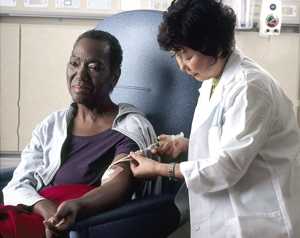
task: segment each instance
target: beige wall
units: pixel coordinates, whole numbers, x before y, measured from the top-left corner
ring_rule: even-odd
[[[18,150],[17,138],[18,116],[18,100],[19,68],[19,25],[14,23],[2,24],[0,22],[0,151],[5,148],[5,150],[14,151]]]
[[[70,100],[66,89],[65,76],[66,63],[70,54],[73,43],[76,38],[81,32],[93,28],[96,24],[97,20],[76,20],[37,18],[25,18],[1,17],[0,22],[0,93],[0,152],[10,152],[22,150],[29,141],[33,127],[52,111],[64,108],[69,104]],[[270,39],[260,38],[256,32],[237,32],[237,44],[243,52],[254,59],[273,74],[278,80],[290,98],[296,105],[298,101],[299,85],[299,34],[291,34],[285,33]]]
[[[20,101],[20,148],[22,149],[29,139],[33,127],[50,112],[65,108],[70,102],[69,96],[66,88],[65,75],[65,70],[67,61],[70,55],[73,43],[79,34],[92,27],[90,26],[83,26],[79,27],[60,25],[43,25],[27,24],[21,26],[21,72],[21,77],[20,84],[21,88]]]
[[[297,111],[299,94],[299,75],[300,77],[299,69],[300,35],[293,33],[284,33],[277,37],[267,38],[259,37],[257,33],[253,32],[237,32],[236,37],[236,41],[239,48],[248,56],[254,59],[262,66],[267,70],[277,79],[284,90],[294,104],[295,108],[295,112]]]

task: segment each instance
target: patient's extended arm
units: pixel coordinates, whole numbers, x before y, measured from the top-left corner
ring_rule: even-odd
[[[56,214],[45,222],[48,227],[54,231],[60,231],[68,229],[75,221],[77,217],[87,217],[98,213],[116,206],[120,204],[131,196],[133,192],[133,177],[130,168],[129,163],[122,162],[117,164],[112,167],[114,172],[110,173],[109,177],[102,185],[97,187],[78,199],[74,199],[63,202],[57,209]],[[121,154],[115,157],[114,161],[118,160],[127,155]]]

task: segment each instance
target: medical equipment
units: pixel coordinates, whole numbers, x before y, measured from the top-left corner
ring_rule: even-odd
[[[241,30],[247,29],[251,29],[253,26],[254,8],[254,4],[251,4],[253,0],[224,0],[223,2],[224,4],[229,6],[235,11],[237,20],[236,24],[236,28]]]
[[[114,169],[112,168],[113,166],[122,162],[128,162],[132,161],[132,159],[129,154],[126,156],[118,160],[113,162],[107,169],[105,173],[103,175],[101,180],[103,184],[103,182],[110,178],[110,176],[114,174]],[[150,155],[152,150],[158,148],[160,139],[158,136],[158,141],[150,145],[144,149],[141,149],[134,152],[140,154],[141,154],[145,156],[149,156]],[[176,139],[185,137],[183,132],[179,132],[181,133],[174,135],[170,135],[172,143],[174,144]]]
[[[259,32],[261,36],[266,36],[279,35],[281,30],[282,18],[282,7],[281,0],[262,0],[261,10],[260,19],[260,32]]]
[[[146,156],[150,154],[148,153],[151,153],[151,151],[159,146],[159,142],[154,142],[156,143],[151,144],[147,147],[145,149],[141,149],[137,151],[135,151],[135,153],[142,154]],[[121,162],[130,161],[131,161],[130,155],[128,155],[124,157],[123,158],[112,163],[109,167],[110,167]]]
[[[154,149],[158,148],[159,144],[159,138],[158,136],[158,141],[154,143],[149,145],[149,146],[144,149],[141,149],[137,151],[134,152],[140,154],[141,154],[145,156],[148,156],[150,152],[151,155],[151,151]],[[113,166],[117,164],[122,162],[131,161],[130,155],[127,155],[119,160],[115,161],[109,166],[107,170],[108,170]],[[181,132],[180,133],[175,135],[171,135],[171,139],[173,143],[174,143],[177,138],[183,138],[185,133]]]
[[[110,165],[102,176],[101,180],[101,184],[103,184],[111,179],[111,176],[115,174],[115,170],[116,170],[113,166],[122,162],[128,162],[132,161],[132,158],[129,156],[131,155],[128,155],[124,157],[116,161],[115,161],[111,164]],[[154,142],[156,143],[151,144],[147,147],[145,149],[141,149],[134,152],[137,153],[147,156],[152,152],[151,151],[159,146],[159,142]]]

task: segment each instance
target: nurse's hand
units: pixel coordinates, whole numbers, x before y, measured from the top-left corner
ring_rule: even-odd
[[[130,166],[131,170],[134,176],[140,178],[151,178],[155,177],[159,175],[158,172],[160,163],[158,162],[138,154],[139,153],[135,153],[131,152],[130,154],[132,161],[131,159]]]
[[[168,156],[173,158],[177,158],[181,153],[187,152],[189,140],[186,138],[179,136],[169,135],[163,134],[158,137],[159,139],[159,147],[151,151],[154,154],[156,154],[164,156]]]

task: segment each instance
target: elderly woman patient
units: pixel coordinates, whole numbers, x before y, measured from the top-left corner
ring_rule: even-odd
[[[61,237],[77,218],[89,216],[118,205],[131,198],[132,194],[138,190],[139,186],[133,178],[129,166],[126,162],[115,164],[105,180],[100,181],[108,166],[133,151],[144,148],[155,141],[156,136],[151,125],[139,110],[128,104],[116,104],[111,100],[110,95],[120,76],[122,57],[122,50],[117,39],[107,32],[91,30],[86,32],[79,36],[74,45],[67,67],[67,86],[73,102],[67,110],[52,113],[34,129],[31,141],[23,151],[20,163],[16,169],[12,179],[3,190],[5,206],[0,207],[1,213],[14,213],[21,217],[18,222],[23,221],[25,225],[30,221],[30,226],[27,231],[23,225],[16,229],[22,229],[23,237]],[[0,237],[15,237],[8,234],[10,227],[0,220]],[[37,225],[33,231],[33,224]]]

